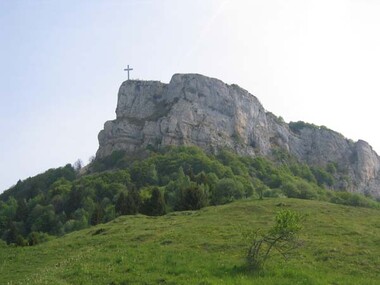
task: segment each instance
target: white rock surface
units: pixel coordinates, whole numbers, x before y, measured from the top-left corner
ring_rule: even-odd
[[[334,162],[345,171],[349,181],[341,181],[341,186],[349,191],[365,193],[380,198],[380,160],[369,144],[363,141],[353,142],[333,131],[325,128],[311,127],[305,127],[296,133],[292,131],[287,124],[265,110],[257,98],[243,89],[236,85],[228,85],[217,79],[207,77],[197,74],[175,74],[168,85],[157,81],[138,81],[134,80],[126,81],[120,87],[116,112],[116,120],[106,122],[103,129],[99,134],[99,149],[96,157],[104,157],[116,150],[123,150],[130,152],[140,149],[144,149],[148,146],[159,147],[167,145],[196,145],[208,151],[214,152],[223,147],[230,148],[242,155],[270,155],[274,148],[280,148],[290,152],[301,161],[314,165],[324,166],[330,162]]]

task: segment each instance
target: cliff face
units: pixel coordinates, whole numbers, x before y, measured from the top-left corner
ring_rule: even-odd
[[[96,157],[104,157],[116,150],[131,152],[151,146],[156,147],[168,145],[196,145],[208,151],[216,152],[218,148],[227,147],[243,155],[270,155],[274,147],[286,150],[303,162],[313,165],[324,166],[333,161],[339,168],[344,170],[345,178],[339,187],[352,191],[370,194],[380,198],[380,158],[365,141],[352,142],[334,131],[309,125],[293,128],[265,110],[256,97],[236,85],[228,85],[219,80],[196,74],[175,74],[169,84],[153,81],[126,81],[120,87],[116,112],[116,120],[106,122],[103,129],[99,134],[99,149]]]

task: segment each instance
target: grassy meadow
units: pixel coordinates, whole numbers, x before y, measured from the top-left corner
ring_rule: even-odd
[[[130,216],[122,216],[106,224],[102,224],[66,235],[32,247],[12,247],[0,244],[0,284],[200,284],[335,284],[380,284],[380,210],[339,205],[318,201],[274,198],[262,200],[243,200],[220,206],[210,206],[197,211],[173,212],[164,216],[150,217],[142,215]],[[270,258],[264,271],[257,273],[248,271],[245,266],[245,253],[248,244],[241,234],[248,230],[260,228],[267,229],[273,225],[276,212],[283,208],[291,209],[304,215],[303,228],[300,234],[303,244],[291,260],[285,261],[278,255],[274,255]]]

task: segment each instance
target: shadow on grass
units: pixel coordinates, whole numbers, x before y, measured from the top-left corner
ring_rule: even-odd
[[[264,277],[271,275],[269,272],[264,269],[256,270],[255,270],[244,264],[240,264],[242,265],[236,265],[230,268],[224,267],[217,268],[214,272],[215,276],[221,277],[226,276],[226,275],[231,277],[244,276],[255,278]]]
[[[256,281],[265,284],[268,280],[272,285],[273,279],[277,280],[282,283],[277,284],[296,284],[303,285],[324,284],[317,281],[314,276],[310,276],[307,272],[303,272],[302,270],[285,268],[274,268],[269,266],[259,270],[255,270],[251,268],[245,264],[241,264],[229,268],[225,267],[220,267],[214,271],[214,275],[222,279],[227,276],[233,279],[239,280],[239,278],[244,277],[253,281],[256,279]]]

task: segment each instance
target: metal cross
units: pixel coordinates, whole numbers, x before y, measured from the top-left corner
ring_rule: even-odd
[[[127,66],[127,69],[124,69],[124,71],[127,71],[128,75],[128,81],[130,78],[129,73],[132,69],[133,71],[133,68],[130,68],[128,64]]]

